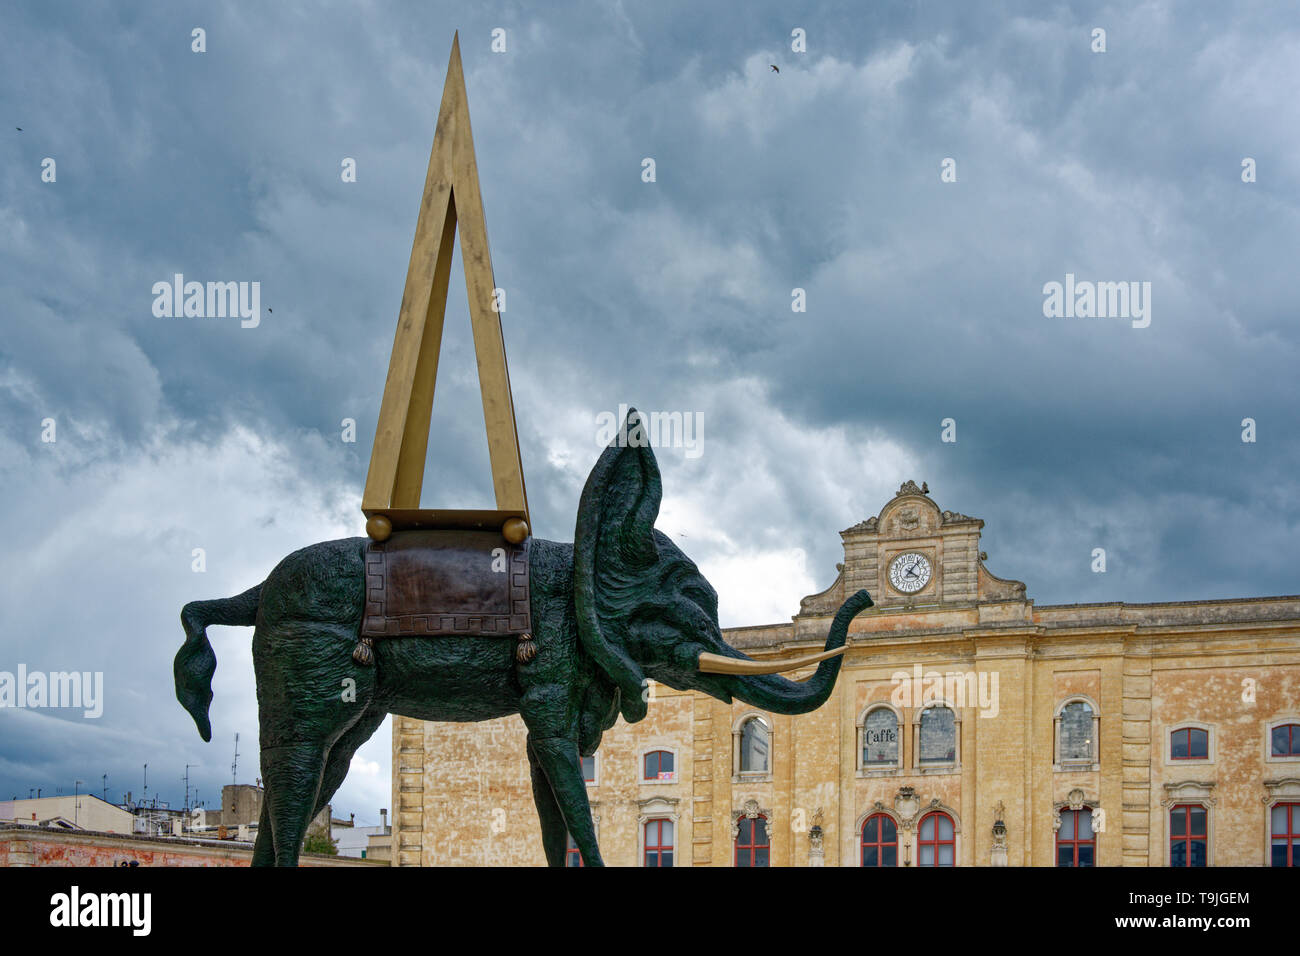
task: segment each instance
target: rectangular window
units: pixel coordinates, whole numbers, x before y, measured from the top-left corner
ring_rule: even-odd
[[[1281,803],[1274,806],[1271,811],[1271,853],[1270,864],[1274,867],[1291,867],[1300,866],[1300,803]]]
[[[673,842],[674,826],[672,820],[662,819],[654,819],[646,822],[644,828],[644,865],[648,867],[672,867],[674,852]]]
[[[1203,867],[1207,865],[1208,836],[1208,811],[1199,805],[1177,805],[1172,808],[1170,814],[1170,865],[1174,867]]]

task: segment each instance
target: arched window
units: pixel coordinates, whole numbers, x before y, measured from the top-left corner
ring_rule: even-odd
[[[1082,769],[1099,769],[1099,742],[1100,720],[1096,703],[1080,694],[1062,701],[1058,706],[1054,719],[1054,771],[1076,771]]]
[[[566,867],[582,867],[585,865],[580,852],[571,834],[567,834],[567,846],[565,863]]]
[[[755,817],[741,816],[738,821],[738,832],[735,845],[735,866],[740,867],[769,867],[770,845],[767,830],[767,820],[765,816],[760,815]]]
[[[673,867],[674,825],[672,819],[656,819],[647,820],[644,825],[644,867]]]
[[[1203,867],[1207,865],[1208,824],[1208,812],[1204,806],[1181,804],[1172,807],[1170,811],[1170,865],[1174,867]]]
[[[954,713],[949,707],[942,705],[930,706],[922,711],[919,722],[919,762],[923,764],[930,763],[950,763],[956,760],[956,726]]]
[[[933,811],[923,816],[918,827],[918,866],[955,866],[955,830],[952,818],[948,814],[941,811]]]
[[[1182,727],[1171,732],[1170,755],[1172,760],[1201,760],[1209,758],[1209,730],[1193,727]]]
[[[873,709],[867,713],[862,726],[862,741],[861,760],[863,768],[879,768],[899,765],[900,739],[898,717],[890,708],[881,706]]]
[[[1271,867],[1300,867],[1300,803],[1277,803],[1271,809]]]
[[[876,867],[897,866],[898,852],[897,826],[892,817],[885,813],[876,813],[868,817],[864,822],[861,835],[861,865],[865,867]]]
[[[650,781],[664,781],[669,782],[675,780],[674,761],[674,753],[666,750],[655,750],[645,753],[643,761],[643,780]]]
[[[1063,808],[1060,812],[1060,824],[1056,837],[1057,867],[1095,867],[1095,854],[1096,840],[1092,825],[1092,809],[1086,806],[1077,810]]]
[[[741,773],[770,773],[770,743],[771,735],[769,725],[760,717],[752,717],[743,724],[740,734],[739,768]]]
[[[1060,759],[1062,763],[1075,761],[1092,762],[1093,748],[1093,712],[1091,706],[1083,701],[1073,701],[1063,706],[1060,716]]]
[[[1300,724],[1294,723],[1287,723],[1274,726],[1271,730],[1270,737],[1271,746],[1270,751],[1272,757],[1300,757]]]

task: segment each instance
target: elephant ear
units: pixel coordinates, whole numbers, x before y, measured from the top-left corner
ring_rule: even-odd
[[[659,559],[653,530],[663,494],[658,466],[644,432],[644,424],[635,409],[629,410],[622,429],[602,454],[586,482],[577,514],[574,551],[574,597],[579,635],[584,648],[618,687],[621,713],[630,724],[645,717],[647,706],[643,696],[643,672],[628,650],[628,627],[636,610],[652,598],[657,578],[650,572]]]

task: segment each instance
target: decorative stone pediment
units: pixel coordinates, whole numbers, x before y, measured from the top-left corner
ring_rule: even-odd
[[[1287,777],[1278,779],[1262,781],[1267,794],[1261,799],[1264,803],[1269,804],[1279,801],[1288,801],[1300,799],[1300,777]]]
[[[1216,782],[1181,781],[1176,783],[1166,783],[1162,786],[1167,796],[1160,802],[1162,807],[1167,808],[1179,803],[1197,803],[1212,808],[1216,802],[1212,794]]]
[[[955,510],[940,510],[926,483],[907,480],[877,514],[841,531],[845,558],[834,582],[824,591],[803,598],[797,618],[823,618],[834,613],[847,596],[864,587],[881,610],[951,604],[1006,604],[988,612],[993,623],[1028,622],[1028,610],[1013,606],[1027,601],[1025,583],[996,576],[985,567],[986,554],[979,545],[984,521]],[[930,570],[917,589],[905,587],[910,582],[890,575],[897,561],[910,561],[913,568],[920,563],[908,557],[919,554]],[[816,636],[811,628],[799,632],[800,638]],[[985,623],[985,612],[981,611],[980,622]]]
[[[638,809],[638,826],[643,827],[646,822],[652,819],[662,818],[671,819],[675,824],[679,816],[678,806],[680,798],[674,797],[657,795],[652,797],[636,801]]]

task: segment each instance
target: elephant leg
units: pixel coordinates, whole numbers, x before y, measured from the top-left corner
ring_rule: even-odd
[[[314,815],[313,810],[320,789],[328,751],[322,743],[309,741],[262,749],[262,770],[265,787],[264,801],[269,810],[276,866],[297,866],[302,845],[309,825]]]
[[[375,677],[361,674],[351,655],[356,641],[356,628],[320,622],[290,621],[258,626],[254,634],[253,653],[258,688],[261,764],[276,866],[296,866],[308,826],[313,817],[331,748],[364,715]]]
[[[321,812],[333,797],[346,778],[352,758],[358,748],[370,739],[387,715],[387,711],[368,709],[362,713],[361,718],[340,737],[329,750],[321,786],[313,812],[313,817]]]
[[[530,736],[529,745],[550,784],[554,799],[569,833],[580,851],[585,867],[604,866],[597,843],[585,785],[580,768],[577,740],[560,737],[538,738]]]
[[[270,820],[269,802],[264,798],[260,809],[258,829],[250,866],[257,867],[275,866],[275,857],[272,828]]]
[[[567,844],[568,830],[553,791],[533,747],[531,735],[527,744],[534,800],[541,824],[543,845],[548,865],[552,867],[563,867],[567,865]]]

